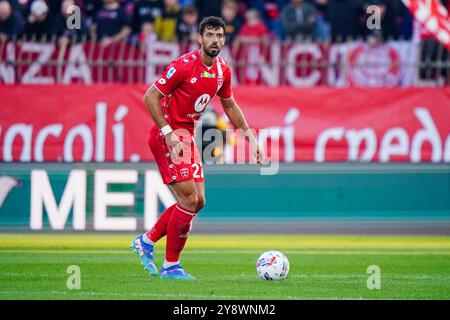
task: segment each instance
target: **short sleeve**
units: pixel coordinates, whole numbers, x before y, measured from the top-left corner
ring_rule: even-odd
[[[183,83],[184,78],[183,65],[175,61],[165,69],[164,73],[155,81],[153,85],[165,96],[169,95]]]
[[[231,86],[231,72],[229,68],[228,67],[224,73],[224,80],[223,84],[217,93],[217,96],[223,99],[228,99],[232,98],[233,94]]]

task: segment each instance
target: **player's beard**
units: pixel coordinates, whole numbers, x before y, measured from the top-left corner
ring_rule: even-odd
[[[220,50],[220,48],[221,47],[217,46],[217,50],[214,52],[211,51],[205,48],[204,50],[207,56],[208,55],[210,57],[215,58],[218,54],[219,56]]]

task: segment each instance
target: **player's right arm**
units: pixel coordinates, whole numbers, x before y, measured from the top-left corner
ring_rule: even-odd
[[[147,91],[144,96],[144,102],[147,108],[155,123],[160,129],[164,127],[168,124],[164,117],[161,106],[161,100],[164,96],[153,84]]]
[[[156,87],[155,85],[152,85],[147,91],[144,96],[144,102],[153,120],[158,127],[165,136],[165,140],[168,147],[171,153],[172,158],[176,161],[178,157],[183,150],[182,144],[177,134],[174,133],[165,119],[161,107],[161,100],[164,96]]]
[[[165,119],[162,110],[160,100],[164,97],[169,95],[183,84],[186,76],[186,69],[180,58],[167,67],[163,74],[158,78],[148,90],[144,97],[144,101],[154,121],[164,135],[167,144],[171,153],[173,159],[175,162],[183,151],[183,146],[177,134],[172,131],[172,129]]]

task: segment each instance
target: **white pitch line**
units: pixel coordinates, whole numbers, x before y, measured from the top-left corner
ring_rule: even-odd
[[[288,278],[301,279],[360,279],[358,278],[366,279],[368,275],[364,275],[356,274],[358,275],[330,274],[289,274]],[[429,279],[442,280],[446,280],[450,281],[450,276],[442,275],[411,275],[405,274],[403,275],[383,275],[384,279],[395,280],[407,279],[414,280]],[[31,272],[18,273],[16,272],[0,272],[1,277],[21,277],[25,276],[42,277],[48,277],[48,274],[38,274]],[[255,280],[259,280],[258,275],[242,274],[244,275],[232,276],[225,276],[224,279],[229,281],[246,279]],[[131,277],[134,278],[142,278],[139,274]]]
[[[76,291],[66,292],[68,291],[28,291],[24,292],[20,291],[0,291],[0,294],[33,294],[40,295],[38,294],[61,295],[84,295],[99,296],[103,295],[110,296],[137,296],[160,297],[184,297],[209,298],[213,297],[227,299],[238,298],[237,296],[215,295],[207,295],[185,294],[174,294],[140,293],[135,293],[129,292],[125,293],[103,292]]]
[[[134,296],[141,297],[139,296],[158,297],[171,297],[178,298],[176,297],[194,298],[198,298],[207,300],[216,298],[217,299],[240,299],[259,300],[263,300],[268,299],[267,295],[261,296],[248,296],[218,295],[209,295],[187,294],[169,294],[135,293],[131,292],[124,293],[102,292],[94,292],[78,291],[74,292],[60,291],[28,291],[24,292],[20,291],[0,291],[0,295],[3,294],[33,294],[40,295],[44,294],[55,295],[62,295],[77,294],[95,296],[103,296],[101,295],[110,296]],[[277,300],[299,300],[303,299],[314,300],[360,300],[364,298],[360,297],[313,297],[288,296],[271,296],[270,299]]]

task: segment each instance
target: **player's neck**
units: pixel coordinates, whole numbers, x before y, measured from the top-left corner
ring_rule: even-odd
[[[204,65],[208,67],[212,67],[213,66],[215,61],[215,57],[211,57],[207,55],[204,51],[205,50],[200,50],[200,56],[202,61]]]

